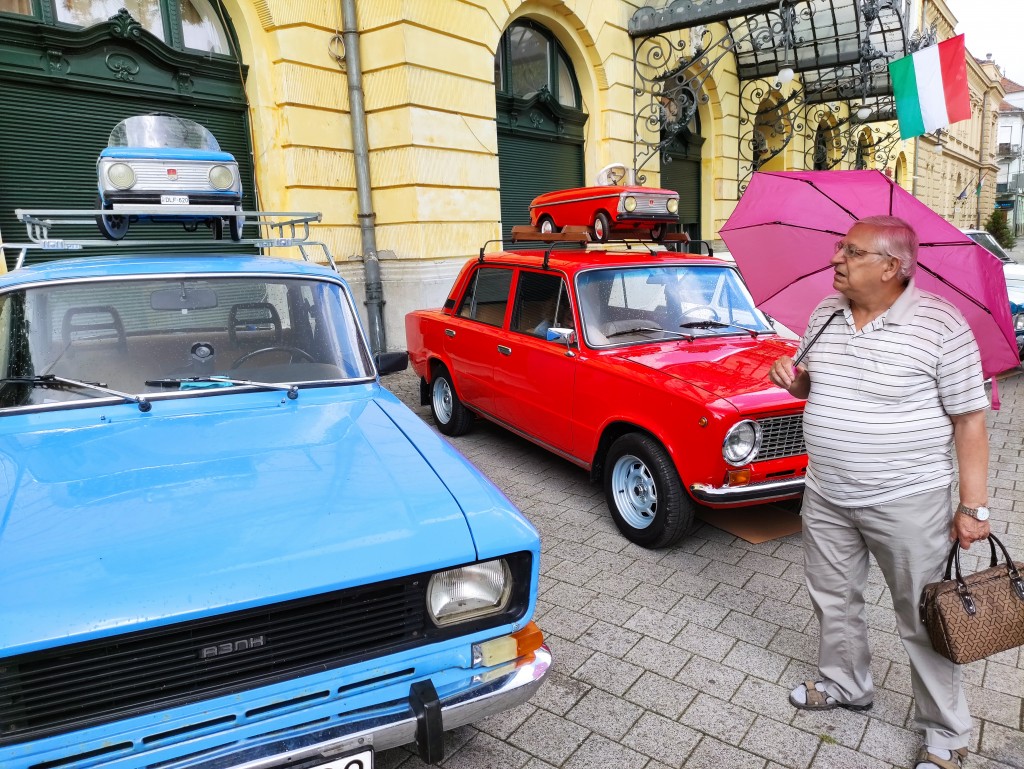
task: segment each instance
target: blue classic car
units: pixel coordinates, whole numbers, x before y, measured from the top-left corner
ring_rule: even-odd
[[[231,240],[241,240],[244,218],[242,214],[242,187],[237,163],[230,153],[222,151],[215,137],[203,126],[193,121],[163,113],[132,116],[117,124],[111,132],[107,145],[97,160],[98,209],[112,211],[96,217],[98,229],[108,239],[119,240],[126,235],[133,221],[179,222],[192,230],[199,224],[209,225],[217,239],[221,238],[226,220]]]
[[[442,732],[520,704],[540,686],[552,659],[534,622],[540,551],[537,531],[487,479],[380,384],[378,375],[405,368],[406,353],[369,354],[349,288],[334,271],[310,263],[254,256],[154,256],[63,260],[14,270],[0,278],[0,510],[0,765],[6,769],[219,769],[223,767],[371,767],[376,751],[412,742],[430,764],[442,758]]]

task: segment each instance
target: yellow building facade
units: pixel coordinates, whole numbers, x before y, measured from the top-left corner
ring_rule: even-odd
[[[635,120],[633,41],[626,28],[639,4],[617,0],[482,0],[390,0],[357,2],[373,204],[385,302],[384,318],[389,348],[404,344],[403,318],[408,309],[441,304],[459,267],[486,243],[500,237],[500,198],[494,62],[501,35],[516,20],[528,19],[548,29],[571,59],[586,115],[583,176],[589,183],[601,167],[616,161],[632,164]],[[261,205],[268,209],[322,210],[325,218],[317,234],[329,245],[357,292],[362,282],[348,86],[337,38],[343,24],[339,5],[295,0],[225,0],[250,76],[247,86],[252,116],[257,179]],[[738,181],[751,170],[741,148],[744,130],[741,84],[727,56],[703,84],[709,100],[698,107],[702,137],[700,192],[703,236],[713,240],[731,212],[740,192]],[[807,168],[808,138],[800,135],[767,168]],[[911,147],[886,157],[886,166],[910,187]],[[659,185],[658,158],[645,167],[647,185]],[[852,155],[835,167],[853,167]]]
[[[580,132],[573,160],[577,182],[592,184],[599,170],[612,162],[641,166],[637,139],[658,142],[658,135],[637,117],[650,90],[638,77],[629,22],[645,3],[611,0],[221,0],[127,0],[119,21],[109,20],[100,0],[67,0],[83,22],[79,33],[61,26],[66,7],[15,0],[0,0],[0,24],[23,38],[21,63],[0,75],[4,95],[20,93],[23,72],[39,80],[39,94],[52,94],[55,115],[88,87],[102,95],[105,82],[126,89],[119,103],[94,102],[114,116],[131,109],[218,109],[218,98],[234,99],[237,112],[217,113],[222,132],[234,131],[235,147],[251,148],[252,204],[265,211],[321,211],[313,236],[325,242],[361,300],[365,291],[365,228],[372,225],[382,286],[383,324],[387,349],[404,348],[404,315],[414,308],[441,305],[462,263],[485,246],[494,249],[510,219],[509,154],[501,161],[502,137],[542,122],[529,104],[512,117],[497,85],[496,56],[510,30],[526,25],[550,42],[572,74],[571,110],[549,109],[553,142],[559,138],[564,115],[574,111]],[[950,127],[937,154],[934,135],[906,142],[891,141],[893,122],[852,122],[846,102],[796,111],[792,97],[802,82],[776,83],[770,74],[755,83],[740,80],[738,58],[728,49],[709,67],[698,58],[682,76],[704,72],[688,162],[694,171],[686,196],[702,237],[715,243],[753,169],[880,168],[960,227],[971,224],[992,209],[995,186],[995,113],[1002,95],[992,66],[969,60],[975,119]],[[726,24],[718,21],[706,29],[673,31],[666,61],[691,61],[695,45],[725,39]],[[96,77],[71,84],[80,62],[60,49],[79,51],[83,63],[107,41],[117,41],[122,70],[95,63]],[[942,0],[931,0],[916,9],[917,19],[936,25],[939,40],[952,34],[955,21]],[[229,29],[232,38],[204,56],[188,36],[204,25]],[[370,210],[360,216],[356,138],[365,135]],[[660,153],[654,150],[641,168],[646,185],[668,184]],[[551,170],[528,152],[514,159],[520,180]],[[96,150],[73,156],[84,165],[75,185],[87,178]],[[357,41],[360,66],[352,73],[344,39]],[[365,107],[365,122],[353,110],[353,73],[362,89],[354,93]],[[817,10],[852,0],[798,0]],[[150,64],[133,84],[130,61]],[[980,196],[959,194],[987,177]],[[42,44],[49,60],[41,67],[33,46]],[[141,33],[127,17],[149,19]],[[355,11],[346,32],[345,6]],[[150,37],[161,14],[166,23]]]

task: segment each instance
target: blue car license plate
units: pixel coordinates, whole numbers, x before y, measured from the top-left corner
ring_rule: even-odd
[[[161,195],[161,205],[189,205],[189,195]]]
[[[373,769],[373,752],[372,748],[367,748],[357,752],[348,754],[342,757],[336,758],[322,764],[317,764],[314,769]]]

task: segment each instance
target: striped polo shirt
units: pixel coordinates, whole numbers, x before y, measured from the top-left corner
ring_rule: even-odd
[[[879,317],[856,332],[848,299],[839,293],[824,299],[811,316],[801,350],[834,312],[839,311],[802,361],[811,376],[811,387],[804,414],[803,429],[809,460],[806,484],[834,504],[845,507],[871,506],[950,485],[953,476],[951,416],[988,408],[978,346],[965,318],[952,304],[938,296],[916,289],[913,279],[894,304]]]

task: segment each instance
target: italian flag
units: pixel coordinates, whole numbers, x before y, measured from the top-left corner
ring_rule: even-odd
[[[963,34],[889,63],[889,72],[893,87],[901,140],[914,137],[971,117],[971,112],[966,63],[966,54]]]

